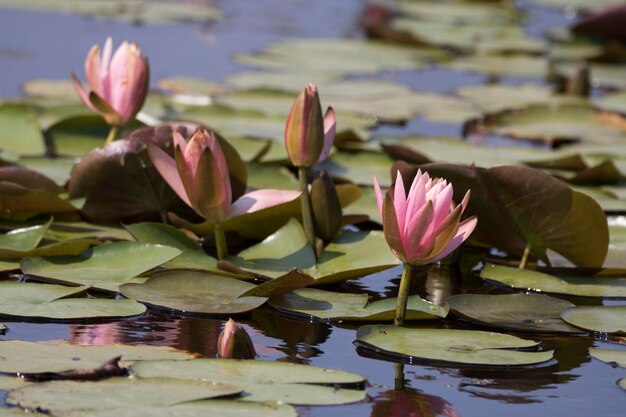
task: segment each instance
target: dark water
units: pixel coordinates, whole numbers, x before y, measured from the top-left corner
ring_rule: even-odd
[[[302,416],[481,416],[581,416],[623,416],[626,409],[626,396],[616,383],[626,371],[589,358],[588,347],[622,348],[599,338],[517,334],[540,341],[544,349],[555,349],[556,360],[534,368],[490,370],[450,366],[436,367],[425,364],[406,364],[407,390],[394,392],[395,364],[370,356],[353,345],[356,325],[341,324],[334,325],[281,315],[269,308],[263,308],[240,319],[251,335],[261,359],[293,361],[359,373],[369,380],[369,400],[361,403],[331,407],[300,407]],[[231,60],[234,52],[251,52],[284,37],[303,37],[362,36],[356,24],[363,2],[359,0],[267,0],[261,1],[227,0],[215,2],[225,14],[223,21],[202,25],[139,26],[88,19],[54,13],[27,12],[0,9],[0,96],[20,96],[19,83],[35,78],[66,78],[71,71],[82,72],[83,59],[90,46],[112,35],[116,44],[125,38],[137,42],[150,58],[153,80],[169,76],[192,76],[220,82],[229,73],[245,69]],[[93,324],[31,323],[5,322],[10,329],[0,340],[22,339],[32,341],[66,339],[82,343],[142,343],[171,346],[196,352],[208,357],[216,356],[215,344],[224,321],[151,312],[136,319]],[[382,76],[405,83],[418,90],[448,92],[462,85],[484,83],[482,76],[432,68],[413,72],[401,72]],[[483,287],[470,277],[463,279],[444,272],[432,275],[424,282],[415,284],[414,291],[435,301],[445,300],[451,294],[467,291],[500,291]],[[394,296],[401,269],[396,269],[343,284],[343,290],[355,292],[368,291],[373,297]],[[382,126],[378,132],[388,134],[416,133],[459,136],[460,125],[429,122],[417,117],[404,127]],[[561,12],[533,7],[525,24],[532,35],[540,37],[546,27],[565,24],[567,20]],[[468,328],[464,323],[450,319],[445,322],[426,323],[421,326]],[[571,299],[578,304],[598,304],[597,299]]]

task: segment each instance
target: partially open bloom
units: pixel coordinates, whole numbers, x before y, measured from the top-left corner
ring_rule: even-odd
[[[231,359],[254,359],[256,355],[255,349],[251,339],[247,332],[233,320],[229,319],[226,324],[218,339],[218,353],[220,357]]]
[[[461,203],[455,206],[453,200],[453,186],[440,178],[431,179],[427,173],[419,171],[412,184],[407,195],[401,175],[398,170],[396,182],[387,192],[384,199],[376,177],[374,177],[376,197],[379,210],[382,219],[385,238],[395,256],[404,262],[414,266],[437,262],[452,252],[466,240],[475,228],[477,220],[474,216],[460,223],[460,219],[469,199],[470,191],[466,193]]]
[[[175,152],[175,159],[153,144],[148,147],[149,155],[155,167],[164,179],[183,201],[195,210],[198,214],[211,223],[220,223],[230,218],[294,200],[299,196],[301,192],[265,189],[253,191],[242,196],[232,203],[232,192],[227,162],[219,143],[213,134],[204,130],[198,130],[187,143],[179,132],[174,131],[173,136]]]
[[[311,167],[327,158],[333,145],[335,135],[336,119],[333,109],[329,107],[323,117],[317,87],[313,84],[308,84],[295,101],[288,116],[285,132],[285,143],[289,159],[295,167]]]
[[[98,45],[94,45],[89,52],[85,61],[85,72],[91,91],[87,92],[83,87],[76,75],[72,73],[72,81],[82,101],[93,111],[103,116],[109,125],[118,126],[126,124],[134,118],[143,105],[148,91],[149,75],[149,67],[147,58],[141,55],[141,51],[137,44],[125,42],[124,41],[112,55],[112,41],[110,36],[105,42],[102,54]]]

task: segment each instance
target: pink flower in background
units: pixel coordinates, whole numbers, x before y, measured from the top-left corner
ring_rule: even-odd
[[[440,178],[431,179],[427,173],[419,171],[412,184],[407,195],[401,175],[398,170],[396,182],[387,192],[384,199],[376,177],[374,179],[377,203],[383,223],[384,235],[394,255],[404,262],[414,266],[437,262],[452,252],[466,240],[475,228],[477,220],[474,216],[460,223],[460,218],[467,204],[470,194],[468,190],[461,203],[455,206],[453,200],[453,186]]]
[[[300,192],[284,190],[263,189],[249,192],[232,203],[232,192],[227,163],[219,142],[212,133],[205,130],[198,130],[187,143],[180,133],[174,131],[173,135],[174,139],[175,159],[154,145],[147,147],[150,157],[155,167],[164,179],[183,201],[195,210],[198,214],[211,223],[220,223],[231,218],[294,200],[300,196]]]
[[[240,327],[234,320],[229,319],[225,325],[224,329],[220,334],[218,340],[218,354],[221,358],[236,359],[254,359],[256,356],[256,352],[252,341],[250,337],[243,327]]]
[[[107,123],[114,126],[121,126],[133,120],[143,105],[148,91],[149,79],[149,67],[147,58],[141,55],[141,51],[137,44],[125,42],[124,41],[112,55],[112,41],[110,36],[105,42],[102,54],[98,45],[94,45],[90,50],[85,61],[85,72],[91,92],[86,92],[76,75],[72,73],[72,81],[82,101],[93,111],[103,116]]]
[[[333,145],[335,135],[336,121],[333,109],[329,107],[323,117],[317,87],[313,84],[308,84],[304,90],[298,96],[289,113],[285,131],[285,143],[289,159],[295,167],[311,167],[327,158]]]

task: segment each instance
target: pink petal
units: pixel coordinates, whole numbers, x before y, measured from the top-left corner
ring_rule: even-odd
[[[222,197],[219,199],[222,203],[224,217],[227,216],[232,203],[232,189],[230,181],[230,174],[226,159],[219,143],[219,142],[212,133],[208,133],[208,146],[213,156],[215,169],[217,173],[214,178],[218,181],[214,185],[214,192],[219,194]]]
[[[398,227],[401,233],[404,233],[405,228],[406,210],[406,194],[402,177],[400,172],[398,169],[395,184],[393,188],[394,192],[393,197],[394,208],[396,215]]]
[[[71,75],[73,85],[79,95],[80,98],[87,107],[92,111],[96,113],[100,112],[92,105],[90,100],[89,95],[84,89],[82,85],[75,74],[73,72]]]
[[[379,214],[382,222],[383,214],[383,199],[382,192],[377,179],[376,175],[373,175],[374,183],[374,187],[377,205],[379,210]]]
[[[328,156],[331,150],[333,145],[336,132],[336,118],[335,113],[332,107],[329,107],[326,112],[324,116],[324,144],[319,158],[317,162],[319,163],[325,160]]]
[[[433,223],[437,225],[441,224],[450,212],[452,208],[452,204],[453,192],[452,184],[447,184],[444,189],[437,194],[433,200],[434,206],[434,218]]]
[[[175,160],[162,150],[154,145],[149,144],[147,148],[149,156],[153,164],[159,173],[163,178],[184,202],[191,207],[191,204],[178,171]]]
[[[245,194],[231,205],[227,218],[230,219],[244,214],[256,212],[268,208],[290,202],[300,197],[301,193],[300,191],[279,190],[271,189],[261,189]]]
[[[447,245],[440,253],[440,254],[429,260],[428,263],[433,263],[437,262],[443,258],[448,255],[461,245],[470,235],[473,231],[477,223],[477,217],[473,216],[459,224],[456,232],[454,237],[449,241]]]
[[[110,80],[111,76],[110,71],[110,67],[112,51],[112,41],[111,37],[107,37],[105,41],[104,47],[102,51],[102,55],[100,61],[100,68],[99,79],[100,90],[99,94],[108,101],[111,99],[111,89]]]
[[[101,72],[101,66],[100,49],[98,45],[94,45],[90,50],[87,55],[84,66],[85,66],[85,73],[89,84],[92,91],[102,95]]]

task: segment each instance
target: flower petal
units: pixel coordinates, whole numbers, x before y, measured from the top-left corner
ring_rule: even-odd
[[[392,196],[393,191],[392,186],[385,195],[383,206],[383,230],[385,238],[395,256],[405,263],[407,259],[403,244],[401,230],[398,223],[394,203]]]
[[[405,226],[407,199],[403,179],[399,170],[397,172],[395,184],[393,188],[393,201],[395,213],[396,213],[397,223],[402,234],[405,230]]]
[[[273,189],[262,189],[260,190],[253,191],[242,196],[231,205],[227,218],[230,219],[244,214],[256,212],[267,208],[290,202],[300,197],[301,193],[300,191],[281,190]]]
[[[383,198],[381,189],[379,185],[379,183],[375,174],[373,176],[375,195],[381,221],[382,221],[383,217]]]
[[[477,216],[472,217],[467,219],[464,222],[460,223],[453,238],[449,241],[445,248],[437,255],[433,258],[428,261],[429,263],[433,263],[437,262],[443,258],[448,255],[461,245],[470,235],[473,231],[477,223]]]
[[[147,150],[150,158],[154,166],[162,177],[168,184],[185,203],[191,207],[192,206],[190,202],[181,179],[174,159],[161,149],[154,145],[148,143]]]
[[[79,95],[80,98],[87,107],[92,111],[96,113],[100,113],[91,103],[89,99],[89,94],[85,91],[83,86],[74,73],[72,73],[71,76],[73,85]]]
[[[336,131],[336,118],[335,113],[332,107],[329,107],[326,112],[324,116],[323,122],[324,128],[324,144],[319,158],[317,163],[324,161],[328,156],[332,148],[334,142]]]

